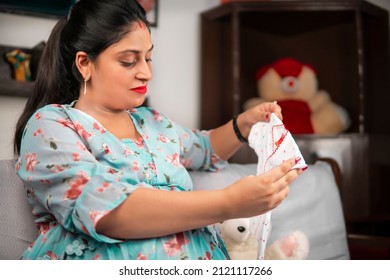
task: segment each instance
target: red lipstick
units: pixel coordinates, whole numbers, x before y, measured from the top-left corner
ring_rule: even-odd
[[[136,92],[140,94],[146,94],[147,90],[147,86],[139,86],[141,87],[136,87],[131,89],[131,90]]]

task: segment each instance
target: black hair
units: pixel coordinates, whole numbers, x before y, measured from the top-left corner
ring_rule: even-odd
[[[131,24],[137,21],[143,21],[150,30],[150,25],[146,18],[145,12],[141,5],[135,0],[79,0],[71,9],[68,15],[61,18],[54,27],[48,39],[40,62],[33,93],[29,98],[23,111],[17,123],[14,138],[14,153],[19,155],[22,135],[28,121],[35,111],[48,104],[68,104],[78,98],[81,84],[83,80],[75,64],[75,59],[77,51],[84,51],[91,61],[95,61],[101,52],[122,39],[130,30]]]

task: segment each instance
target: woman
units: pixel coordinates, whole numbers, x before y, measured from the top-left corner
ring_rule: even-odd
[[[59,20],[48,40],[39,71],[33,96],[29,99],[18,123],[15,135],[15,149],[19,156],[16,169],[26,188],[41,235],[24,253],[22,259],[229,259],[221,237],[212,225],[226,219],[259,215],[279,205],[288,194],[288,184],[303,171],[291,169],[296,161],[292,159],[263,175],[243,178],[222,191],[192,191],[192,182],[186,169],[215,170],[224,166],[225,162],[242,144],[239,140],[248,136],[251,126],[257,122],[268,120],[271,111],[282,117],[278,104],[264,104],[241,114],[232,127],[232,121],[209,132],[186,129],[172,122],[163,114],[141,106],[145,100],[148,83],[152,77],[151,60],[153,45],[144,11],[135,0],[81,0],[75,4],[68,16]]]

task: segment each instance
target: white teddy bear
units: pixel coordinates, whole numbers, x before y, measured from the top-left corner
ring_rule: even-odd
[[[239,219],[234,219],[225,221],[218,224],[220,230],[230,256],[232,260],[256,260],[258,253],[258,243],[249,229],[250,223],[250,218],[241,218]],[[306,235],[301,231],[298,230],[291,233],[285,237],[277,240],[266,246],[264,258],[267,260],[299,260],[307,258],[309,251],[309,241]]]

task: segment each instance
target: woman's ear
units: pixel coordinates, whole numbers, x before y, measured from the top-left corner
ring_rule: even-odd
[[[79,50],[76,54],[75,63],[76,66],[83,79],[84,80],[89,79],[90,75],[90,61],[86,52],[80,51]]]

